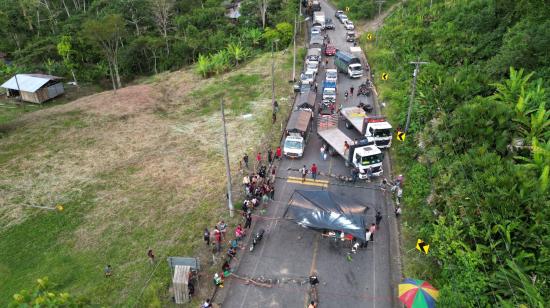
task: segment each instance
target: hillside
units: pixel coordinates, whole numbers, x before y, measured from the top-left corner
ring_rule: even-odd
[[[392,156],[397,172],[405,175],[402,230],[405,276],[428,280],[441,291],[440,304],[444,307],[479,307],[494,306],[517,307],[544,307],[550,295],[550,286],[546,278],[550,276],[550,229],[547,223],[549,216],[550,125],[549,82],[550,18],[545,1],[403,1],[385,21],[377,36],[378,44],[363,37],[362,44],[371,63],[378,90],[395,127],[405,129],[414,67],[410,61],[424,61],[429,63],[420,66],[410,126],[405,142],[396,144]],[[428,255],[421,254],[415,249],[416,239],[424,239],[431,247]],[[381,80],[382,73],[388,73],[389,81]]]
[[[165,73],[144,80],[137,85],[84,97],[73,102],[26,114],[2,127],[5,136],[0,139],[0,251],[0,306],[4,306],[15,292],[32,286],[36,278],[48,276],[58,289],[91,299],[92,304],[128,307],[140,302],[144,305],[158,297],[166,302],[169,270],[165,262],[167,256],[199,256],[207,269],[211,256],[202,243],[201,230],[223,218],[228,222],[225,197],[225,174],[221,120],[219,109],[220,98],[225,97],[230,157],[235,179],[239,179],[238,162],[245,152],[264,151],[280,131],[280,121],[288,111],[287,102],[293,91],[287,82],[292,59],[291,54],[276,53],[276,91],[282,112],[276,125],[271,125],[271,58],[269,54],[263,55],[230,73],[203,80],[190,70]],[[160,266],[152,267],[147,261],[146,251],[150,247],[154,249]],[[102,272],[106,264],[112,264],[114,271],[114,279],[105,279]],[[31,206],[53,207],[58,204],[65,206],[63,212],[40,209]],[[206,278],[198,292],[204,295],[208,292]],[[235,193],[240,192],[239,186],[235,185]],[[148,285],[147,291],[142,295],[143,288]]]

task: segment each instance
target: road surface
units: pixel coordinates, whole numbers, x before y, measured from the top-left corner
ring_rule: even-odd
[[[354,185],[323,176],[318,176],[316,183],[310,179],[304,184],[300,184],[298,169],[305,165],[309,167],[316,162],[320,171],[330,174],[351,175],[340,156],[329,157],[325,162],[321,159],[319,150],[322,144],[314,129],[310,135],[303,158],[294,160],[284,159],[279,163],[277,178],[275,185],[275,199],[261,217],[255,218],[254,230],[265,229],[266,233],[263,239],[253,252],[246,250],[239,251],[239,264],[236,274],[243,277],[272,279],[272,288],[245,284],[241,279],[231,279],[222,307],[248,308],[257,307],[306,307],[309,299],[309,286],[306,282],[311,273],[316,273],[320,281],[318,292],[319,307],[397,307],[396,291],[397,285],[395,272],[399,270],[391,253],[396,254],[396,244],[395,219],[392,206],[387,195],[379,189],[379,183],[358,182]],[[326,190],[352,198],[369,206],[366,219],[367,226],[374,222],[376,210],[381,210],[383,218],[374,241],[354,255],[351,261],[346,258],[349,248],[343,248],[339,242],[322,237],[318,232],[300,227],[292,222],[281,219],[291,195],[295,189],[318,190]],[[322,0],[322,8],[326,16],[332,18],[336,26],[336,30],[328,30],[330,40],[338,49],[349,50],[350,43],[345,42],[345,30],[342,25],[334,16],[334,9]],[[360,101],[356,97],[345,102],[343,92],[353,86],[357,90],[362,80],[353,80],[342,74],[338,75],[338,104],[342,103],[345,107],[355,105]],[[361,136],[354,130],[346,129],[341,120],[340,127],[352,140]],[[324,68],[321,68],[316,81],[321,85],[324,78]],[[333,57],[329,57],[329,68],[334,68]],[[385,171],[390,167],[386,159]],[[362,95],[361,100],[366,103],[366,98]],[[320,100],[320,92],[317,99],[317,105]],[[390,177],[386,171],[384,176]]]

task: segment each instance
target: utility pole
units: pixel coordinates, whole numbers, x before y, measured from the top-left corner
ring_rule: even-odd
[[[296,36],[297,20],[297,16],[295,15],[294,23],[293,42],[293,61],[292,78],[292,82],[296,81],[295,80],[296,66]],[[301,4],[298,5],[301,7]]]
[[[384,0],[377,0],[376,2],[378,5],[378,16],[380,16],[381,12],[381,8],[383,4],[383,3],[387,2]]]
[[[227,137],[227,135],[225,118],[224,109],[224,102],[222,97],[221,102],[221,112],[223,125],[224,141],[224,152],[226,169],[227,185],[227,192],[228,206],[230,214],[230,217],[233,217],[234,213],[234,209],[232,201],[232,184],[229,160]]]
[[[413,71],[413,76],[412,91],[408,108],[407,118],[406,121],[405,132],[408,132],[410,121],[411,113],[415,95],[416,87],[417,77],[419,73],[420,65],[427,64],[429,63],[427,62],[418,61],[414,61],[409,63],[415,65],[414,73]]]
[[[274,109],[275,95],[275,80],[274,73],[275,69],[274,56],[274,51],[273,46],[274,42],[277,46],[278,40],[276,39],[272,41],[271,51],[272,63],[271,73],[272,77],[272,106]]]

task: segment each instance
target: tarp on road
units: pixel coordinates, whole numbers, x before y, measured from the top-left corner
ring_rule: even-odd
[[[362,205],[356,202],[349,200],[327,191],[317,191],[295,190],[291,197],[287,208],[283,217],[293,221],[302,226],[320,231],[324,230],[343,231],[347,234],[350,234],[359,239],[366,240],[365,233],[365,225],[364,216],[368,208],[366,205]]]

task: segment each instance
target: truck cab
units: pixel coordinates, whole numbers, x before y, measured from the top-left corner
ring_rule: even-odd
[[[378,117],[371,118],[365,118],[366,122],[365,137],[369,139],[374,141],[377,147],[382,148],[388,148],[391,146],[392,136],[392,126],[384,118]]]
[[[286,135],[283,146],[283,154],[289,158],[300,158],[303,156],[308,135],[311,129],[311,124],[313,116],[313,106],[306,103],[299,105],[305,107],[293,111],[287,124]]]
[[[299,134],[297,133],[289,133],[289,135],[285,138],[283,148],[283,152],[286,157],[293,158],[298,158],[302,157],[304,152],[305,146],[304,138]]]
[[[353,153],[352,164],[359,169],[359,179],[367,179],[367,169],[370,168],[372,172],[373,176],[381,176],[383,172],[382,161],[383,163],[383,154],[380,149],[369,142],[371,144],[364,146],[360,146],[354,149]]]

